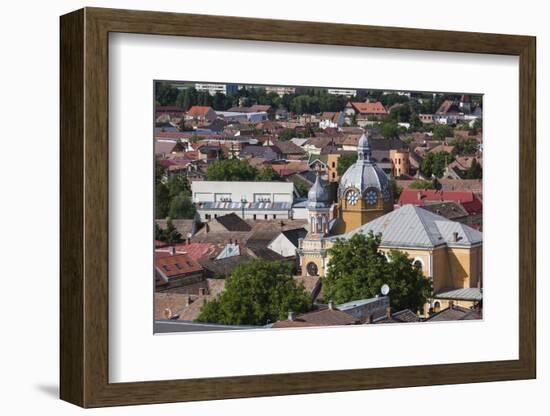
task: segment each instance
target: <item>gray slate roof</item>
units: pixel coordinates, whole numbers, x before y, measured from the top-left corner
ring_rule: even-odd
[[[342,238],[347,239],[358,233],[366,234],[372,230],[375,234],[382,233],[381,246],[416,247],[431,248],[445,244],[455,247],[469,247],[476,244],[482,243],[482,233],[462,223],[454,222],[414,205],[407,204],[356,229],[342,236],[335,236],[330,239]],[[454,241],[454,232],[458,232],[458,240]]]

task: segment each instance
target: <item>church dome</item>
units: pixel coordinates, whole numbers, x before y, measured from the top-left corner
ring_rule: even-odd
[[[358,157],[356,163],[350,166],[341,178],[339,188],[341,198],[348,189],[353,188],[359,191],[361,195],[364,195],[365,191],[373,188],[379,192],[386,202],[391,199],[391,188],[388,176],[384,172],[381,168],[377,166],[375,162],[371,160],[371,149],[367,134],[364,132],[359,140],[357,149]]]
[[[317,174],[315,183],[313,184],[308,193],[308,208],[324,208],[329,206],[330,202],[330,193],[328,187],[323,182],[319,174]]]

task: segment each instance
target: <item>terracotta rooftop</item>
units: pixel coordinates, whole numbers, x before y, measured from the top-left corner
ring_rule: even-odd
[[[436,190],[403,189],[399,199],[398,204],[402,206],[407,204],[422,205],[426,202],[439,202],[450,201],[459,202],[470,215],[482,213],[483,204],[475,194],[471,191],[458,191]]]
[[[168,256],[163,255],[155,256],[155,268],[161,272],[164,275],[169,278],[185,274],[194,273],[202,271],[202,266],[195,260],[185,254],[178,254],[174,255]]]
[[[382,103],[377,101],[378,102],[352,102],[351,104],[359,113],[364,114],[386,115],[388,113]]]
[[[195,117],[204,116],[211,110],[213,111],[211,107],[207,106],[193,106],[187,111],[186,115],[189,116]]]

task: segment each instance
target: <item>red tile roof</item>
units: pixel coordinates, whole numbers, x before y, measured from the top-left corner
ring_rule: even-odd
[[[155,267],[158,268],[167,278],[178,276],[183,274],[187,274],[199,272],[202,270],[202,266],[195,260],[186,254],[179,254],[166,256],[163,254],[157,252],[155,255]]]
[[[369,114],[386,115],[387,111],[381,102],[352,102],[351,104],[359,113],[364,114]]]
[[[168,248],[161,248],[155,252],[155,256],[164,257],[169,256],[173,246],[176,255],[184,254],[196,261],[204,257],[208,257],[216,252],[216,246],[212,244],[208,243],[191,243],[187,244],[177,244],[172,246]],[[168,247],[165,245],[161,247]]]
[[[205,116],[210,110],[214,111],[208,106],[193,106],[187,111],[186,115],[194,117]]]
[[[403,189],[400,196],[398,204],[401,206],[406,204],[423,205],[424,201],[451,201],[460,203],[463,207],[470,215],[475,214],[481,214],[483,204],[472,191],[456,191],[434,190]]]

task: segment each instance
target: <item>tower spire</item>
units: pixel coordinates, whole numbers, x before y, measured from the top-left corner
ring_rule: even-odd
[[[368,137],[366,130],[363,130],[363,133],[359,140],[357,149],[358,155],[358,160],[360,160],[371,163],[371,149]]]

